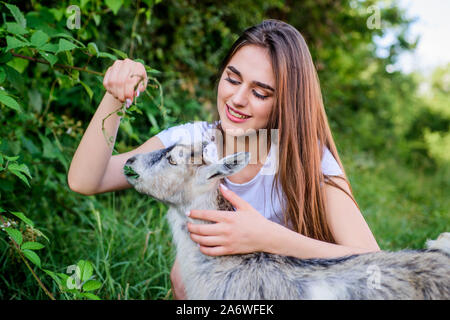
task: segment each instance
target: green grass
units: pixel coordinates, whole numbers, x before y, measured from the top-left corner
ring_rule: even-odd
[[[410,168],[400,165],[397,160],[386,156],[382,161],[361,152],[355,156],[347,152],[342,158],[353,189],[354,194],[363,214],[382,250],[397,250],[405,248],[412,248],[416,249],[423,248],[426,240],[435,238],[441,233],[450,230],[450,192],[448,171],[442,170],[430,175],[417,168]]]
[[[68,266],[77,263],[80,259],[90,260],[94,266],[96,278],[102,282],[103,286],[97,293],[103,299],[166,299],[172,297],[168,293],[170,286],[170,269],[174,259],[169,228],[165,217],[166,207],[159,203],[130,189],[125,191],[93,196],[86,207],[74,209],[75,213],[68,212],[61,216],[48,213],[45,221],[38,221],[38,225],[44,233],[50,236],[51,242],[45,252],[41,257],[45,268],[58,272],[65,273]],[[4,257],[0,257],[0,282],[3,282],[0,291],[0,299],[46,299],[44,293],[37,285],[27,270],[13,259],[8,252],[0,247]],[[39,275],[52,292],[59,292],[48,276],[38,270]]]
[[[94,265],[96,278],[104,284],[96,293],[103,299],[171,299],[169,275],[174,256],[168,224],[164,216],[167,208],[159,203],[130,189],[118,192],[88,197],[79,195],[80,205],[62,214],[43,213],[40,220],[34,219],[36,224],[52,241],[41,255],[44,267],[53,271],[65,273],[68,266],[82,259],[90,260]],[[450,216],[448,210],[450,206],[450,197],[448,185],[448,175],[441,172],[428,176],[419,170],[401,166],[397,161],[386,156],[382,161],[365,154],[342,150],[341,155],[356,198],[364,215],[382,250],[396,250],[406,248],[423,248],[426,239],[435,238],[442,232],[449,230]],[[46,297],[24,266],[10,255],[6,243],[3,239],[0,243],[0,299],[46,299]],[[59,299],[68,297],[59,295],[57,289],[49,277],[37,270],[44,282]]]

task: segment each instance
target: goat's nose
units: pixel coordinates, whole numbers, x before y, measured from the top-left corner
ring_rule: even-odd
[[[126,161],[126,165],[130,165],[134,163],[136,159],[136,157],[133,157],[131,158]]]

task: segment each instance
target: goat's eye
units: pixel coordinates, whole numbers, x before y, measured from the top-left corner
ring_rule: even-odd
[[[173,160],[171,156],[169,155],[167,159],[168,159],[169,164],[173,165],[177,165],[178,164],[174,161]]]

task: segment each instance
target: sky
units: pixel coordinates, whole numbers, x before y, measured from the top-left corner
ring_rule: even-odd
[[[414,53],[400,55],[398,63],[394,67],[401,70],[406,73],[414,71],[418,71],[424,74],[429,74],[433,68],[439,65],[444,65],[450,62],[450,0],[398,0],[399,6],[406,9],[407,17],[416,17],[419,19],[410,26],[410,33],[412,37],[420,35],[419,43]]]

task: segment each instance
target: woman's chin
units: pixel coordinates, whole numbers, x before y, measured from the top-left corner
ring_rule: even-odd
[[[225,121],[221,121],[221,125],[223,130],[225,133],[226,134],[230,136],[240,136],[245,134],[247,130],[247,126],[242,124],[236,124],[231,122],[230,120],[226,119]]]
[[[221,122],[221,126],[223,130],[227,135],[234,136],[239,136],[244,135],[249,128],[247,121],[243,123],[236,123],[228,119],[226,115],[224,115],[220,117]]]

